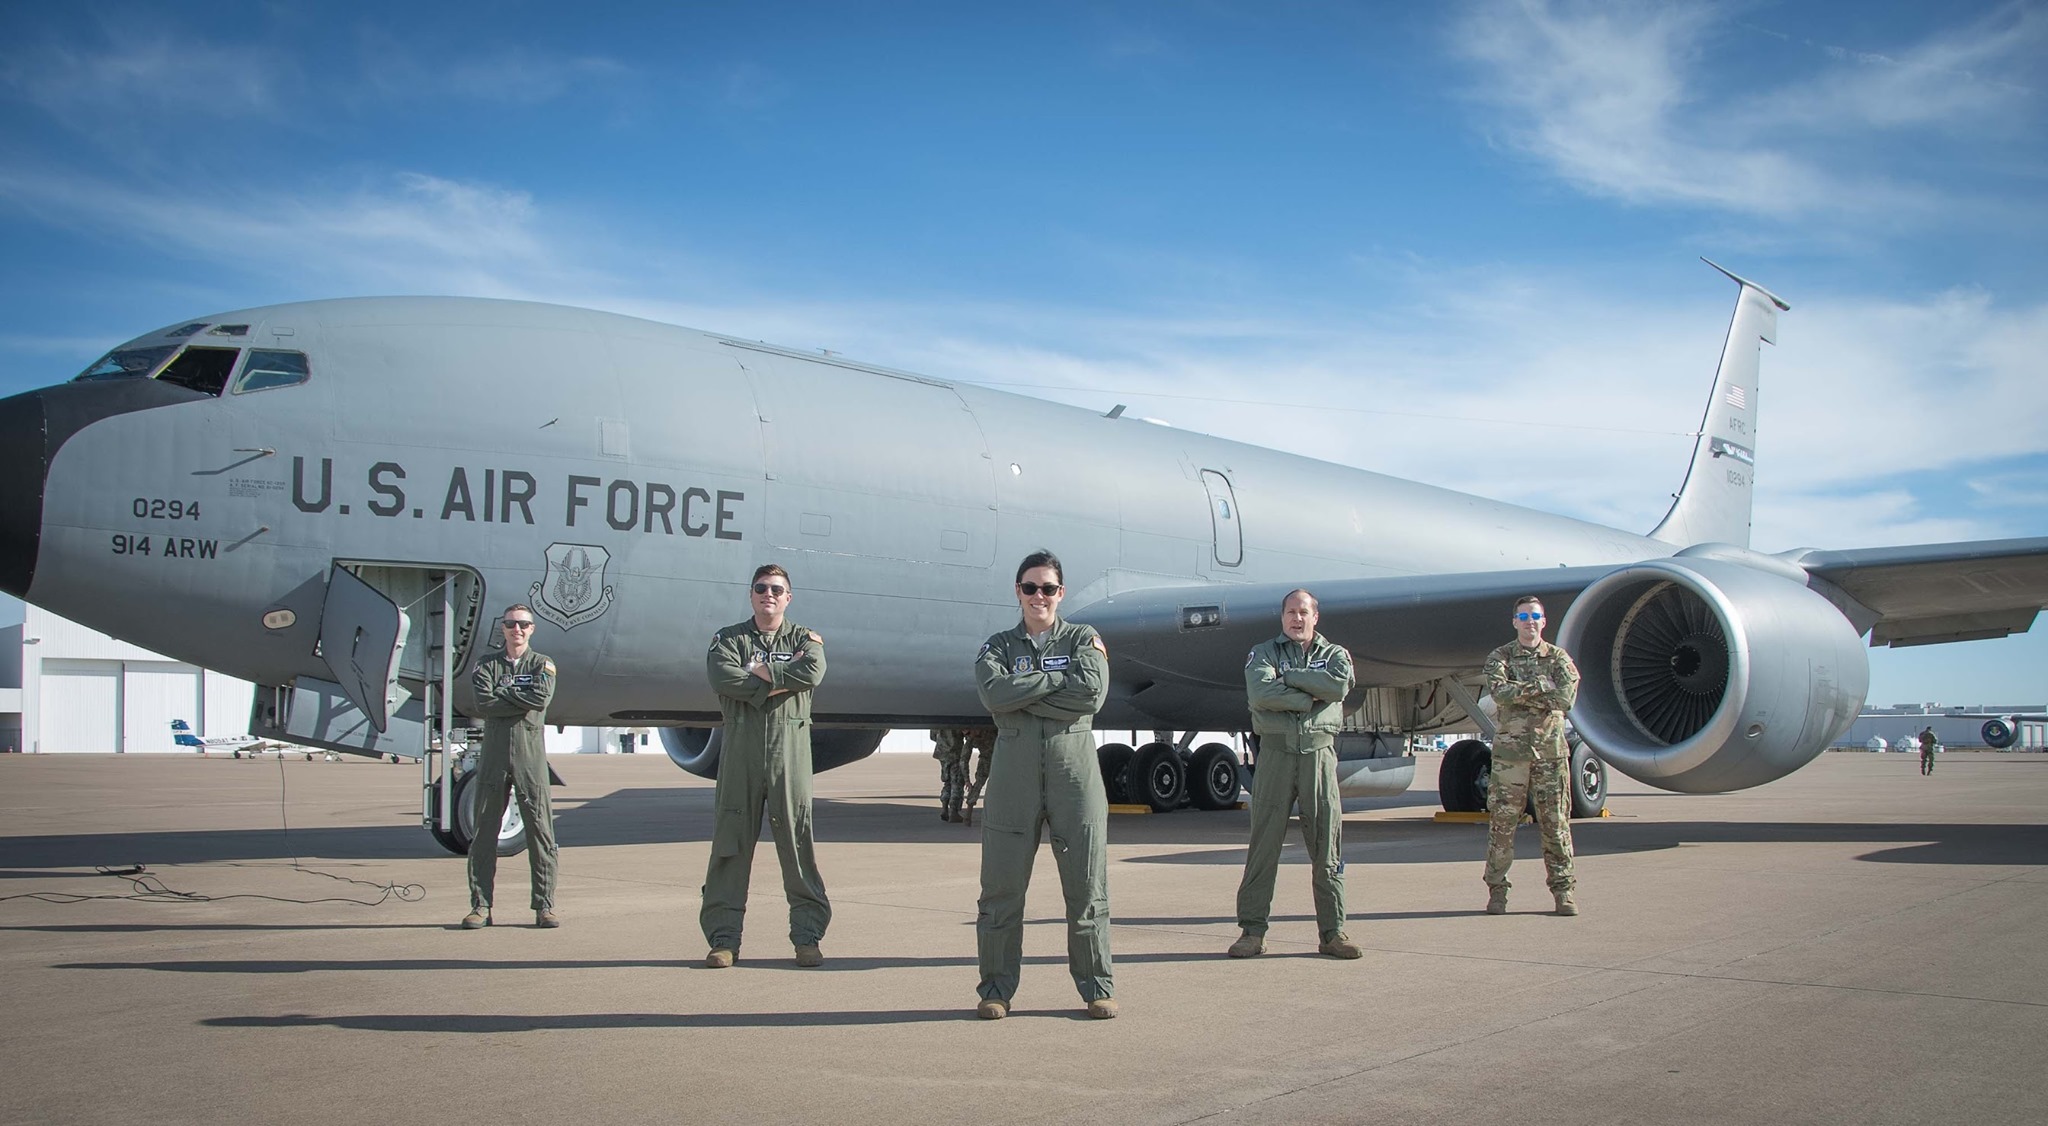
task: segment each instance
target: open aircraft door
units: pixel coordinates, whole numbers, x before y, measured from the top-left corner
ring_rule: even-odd
[[[320,654],[341,690],[380,734],[387,729],[392,711],[412,695],[398,684],[398,670],[411,620],[392,600],[338,563],[331,567],[320,629]]]

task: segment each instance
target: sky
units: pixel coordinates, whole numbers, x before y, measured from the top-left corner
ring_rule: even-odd
[[[0,395],[62,381],[126,338],[212,312],[325,296],[446,294],[542,300],[622,312],[1138,416],[1645,532],[1681,482],[1736,292],[1702,255],[1766,287],[1791,304],[1762,360],[1754,546],[1765,551],[2048,535],[2048,2],[1264,2],[721,4],[461,4],[110,3],[0,4]],[[2021,638],[1872,653],[1871,703],[2048,703],[2048,622]],[[1498,450],[1553,450],[1552,471],[1531,477]]]

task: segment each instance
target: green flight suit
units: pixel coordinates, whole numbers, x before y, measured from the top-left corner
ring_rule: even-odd
[[[981,998],[1010,1002],[1020,981],[1024,903],[1043,823],[1048,823],[1067,910],[1069,969],[1084,1002],[1113,996],[1106,858],[1107,805],[1092,733],[1092,718],[1106,700],[1108,681],[1107,651],[1093,628],[1057,620],[1036,645],[1021,624],[990,637],[977,656],[975,670],[981,699],[997,726],[996,750],[983,825],[981,892],[976,925]]]
[[[715,794],[715,822],[699,918],[709,946],[739,951],[754,852],[765,807],[777,852],[790,911],[790,938],[793,945],[819,944],[832,914],[814,852],[812,812],[811,691],[822,681],[826,666],[822,637],[788,620],[772,634],[762,634],[750,619],[718,631],[707,654],[707,674],[720,702],[725,724]],[[757,655],[763,658],[772,680],[764,681],[748,672],[749,660]]]
[[[1574,704],[1580,676],[1568,652],[1546,640],[1527,648],[1517,640],[1495,649],[1485,663],[1486,686],[1496,705],[1496,735],[1491,754],[1491,779],[1488,792],[1489,846],[1484,878],[1489,887],[1512,888],[1507,874],[1513,859],[1514,836],[1526,804],[1534,806],[1549,887],[1555,894],[1570,891],[1576,886],[1569,812],[1570,751],[1565,736],[1564,714]]]
[[[1250,806],[1251,830],[1246,863],[1237,898],[1238,923],[1245,932],[1262,935],[1266,932],[1289,813],[1299,804],[1302,838],[1312,866],[1312,887],[1320,939],[1328,940],[1343,931],[1346,915],[1341,838],[1342,813],[1335,768],[1335,736],[1341,725],[1344,699],[1356,684],[1350,652],[1317,633],[1305,646],[1283,635],[1256,647],[1247,656],[1245,683],[1254,731],[1259,737]]]
[[[509,790],[515,793],[527,830],[533,910],[552,910],[558,867],[558,850],[553,831],[549,773],[544,748],[545,713],[554,692],[557,670],[550,659],[530,648],[516,662],[500,654],[479,663],[471,679],[477,702],[472,713],[485,721],[483,745],[477,759],[475,782],[479,804],[474,837],[467,856],[471,909],[488,917],[492,906],[497,859],[498,828],[504,816]]]

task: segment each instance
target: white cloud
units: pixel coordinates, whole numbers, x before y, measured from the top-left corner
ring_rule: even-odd
[[[2023,14],[2007,32],[1987,28],[1918,45],[1896,58],[1845,59],[1820,77],[1763,88],[1709,80],[1729,31],[1727,8],[1699,3],[1589,3],[1578,0],[1479,0],[1453,28],[1454,50],[1477,66],[1477,96],[1502,112],[1497,134],[1508,146],[1526,152],[1584,192],[1640,204],[1677,204],[1778,219],[1907,218],[1939,215],[1940,192],[1860,159],[1845,159],[1839,143],[1874,125],[1947,124],[1983,116],[2011,95],[2011,87],[1981,80],[1968,69],[1973,60],[2025,58],[2041,20]]]
[[[1771,99],[1770,114],[1780,124],[1839,130],[1848,122],[1881,128],[1965,126],[1999,132],[2022,119],[2039,81],[2044,49],[2048,49],[2048,19],[2037,5],[2011,2],[1971,23],[1889,54],[1831,45],[1814,45],[1828,57],[1847,65],[1830,68],[1811,81],[1782,91]]]
[[[153,121],[174,118],[234,119],[275,115],[285,79],[277,68],[275,56],[232,42],[194,38],[167,27],[122,21],[106,23],[104,45],[83,46],[52,40],[13,44],[0,68],[0,79],[25,99],[67,124],[93,135],[129,132],[135,116],[146,115]]]

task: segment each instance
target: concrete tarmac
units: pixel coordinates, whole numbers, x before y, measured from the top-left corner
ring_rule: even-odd
[[[1246,812],[1113,817],[1110,874],[1120,1020],[1088,1021],[1066,971],[1057,871],[1042,849],[1029,901],[1024,982],[1008,1020],[973,1018],[979,831],[938,821],[931,759],[890,754],[818,777],[817,839],[835,915],[819,970],[793,966],[773,846],[760,848],[740,965],[709,971],[697,919],[713,791],[660,756],[556,757],[562,929],[532,928],[522,857],[500,865],[498,927],[466,933],[463,861],[443,853],[417,824],[418,767],[366,761],[0,755],[0,1121],[28,1123],[409,1122],[1000,1122],[2039,1123],[2048,1115],[2048,756],[1950,753],[1924,778],[1914,756],[1834,753],[1772,786],[1726,796],[1673,796],[1615,777],[1612,819],[1576,823],[1582,917],[1552,916],[1532,826],[1522,830],[1509,916],[1483,915],[1484,826],[1433,823],[1434,791],[1349,804],[1344,826],[1354,963],[1317,956],[1308,874],[1297,839],[1285,853],[1267,956],[1226,960],[1248,825]],[[146,887],[94,869],[142,864]]]

